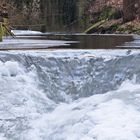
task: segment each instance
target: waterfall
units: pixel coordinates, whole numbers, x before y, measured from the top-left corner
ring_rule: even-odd
[[[32,139],[37,140],[104,140],[112,139],[119,140],[127,140],[129,139],[138,140],[140,136],[139,130],[140,126],[140,118],[139,105],[140,98],[139,93],[140,73],[139,75],[140,66],[138,65],[140,62],[140,55],[134,51],[128,54],[126,50],[106,51],[98,50],[100,51],[81,50],[77,51],[71,50],[58,50],[60,51],[24,52],[19,51],[15,52],[1,52],[0,55],[0,140],[28,140]]]

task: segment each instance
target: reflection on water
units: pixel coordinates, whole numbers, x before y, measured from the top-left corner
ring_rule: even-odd
[[[6,45],[2,46],[2,44],[0,44],[1,49],[7,49],[12,48],[17,49],[15,48],[22,49],[46,49],[51,48],[64,49],[62,48],[69,49],[125,49],[133,47],[131,46],[125,46],[126,42],[131,42],[134,40],[133,36],[129,35],[94,35],[76,34],[72,34],[74,35],[68,34],[54,34],[49,33],[45,34],[31,35],[22,36],[24,35],[17,36],[15,40],[13,39],[12,39],[8,42],[9,41],[4,41],[7,42]],[[12,42],[11,47],[9,42]]]
[[[75,35],[57,34],[46,34],[48,35],[36,36],[29,36],[26,38],[35,39],[40,39],[44,40],[48,39],[55,40],[60,40],[73,41],[77,41],[80,43],[73,43],[69,46],[59,46],[54,48],[62,48],[83,49],[119,49],[124,47],[119,47],[117,46],[121,46],[125,44],[125,42],[129,42],[134,40],[133,37],[134,36],[128,35]],[[20,38],[22,38],[21,35]]]
[[[121,36],[105,35],[92,35],[88,36],[71,36],[72,40],[76,40],[75,39],[79,41],[80,41],[80,43],[76,45],[72,46],[74,45],[71,46],[78,49],[111,49],[118,48],[116,47],[122,45],[126,42],[132,41],[133,40],[132,36]]]

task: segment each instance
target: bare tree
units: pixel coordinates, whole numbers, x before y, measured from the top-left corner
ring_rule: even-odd
[[[138,17],[140,21],[140,0],[137,0],[137,3],[138,7],[137,5],[138,9]]]
[[[135,6],[135,0],[123,0],[123,18],[124,22],[127,22],[133,20],[135,17],[135,12],[134,14]]]

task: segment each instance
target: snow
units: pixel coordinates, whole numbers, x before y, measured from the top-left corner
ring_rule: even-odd
[[[70,33],[56,32],[49,32],[43,33],[39,31],[27,30],[12,30],[11,32],[15,34],[16,35],[44,35],[48,34],[63,35],[77,35],[88,36],[88,34],[82,33]],[[138,36],[134,34],[135,35],[131,34],[91,34],[89,35],[98,36],[96,35],[101,36],[132,36],[133,35],[135,39],[139,39],[139,36]]]
[[[132,36],[134,37],[134,41],[129,42],[125,42],[122,46],[118,46],[116,47],[129,48],[135,48],[139,49],[140,47],[140,36],[135,37],[137,36]]]
[[[49,47],[64,46],[68,46],[72,43],[79,43],[76,41],[69,41],[53,40],[49,40],[33,39],[17,39],[19,38],[14,39],[8,38],[4,38],[2,43],[1,41],[0,44],[0,49],[4,49],[2,48],[7,49],[5,48],[9,49],[11,48],[15,49],[28,48],[39,48],[43,49],[44,47],[44,49]]]
[[[11,32],[15,34],[13,35],[32,35],[30,34],[35,35],[37,35],[35,34],[41,35],[42,33],[38,31],[26,30],[12,30]]]

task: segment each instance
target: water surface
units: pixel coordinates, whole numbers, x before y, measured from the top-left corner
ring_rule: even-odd
[[[0,43],[0,48],[4,50],[9,49],[46,49],[50,48],[69,49],[119,49],[136,48],[136,45],[133,43],[128,43],[135,41],[134,36],[130,35],[94,35],[76,34],[54,34],[49,33],[47,34],[32,34],[24,35],[24,34],[16,36],[16,37],[14,40],[13,38],[9,39],[4,39],[4,43]],[[137,43],[137,49],[139,44],[140,43]]]

